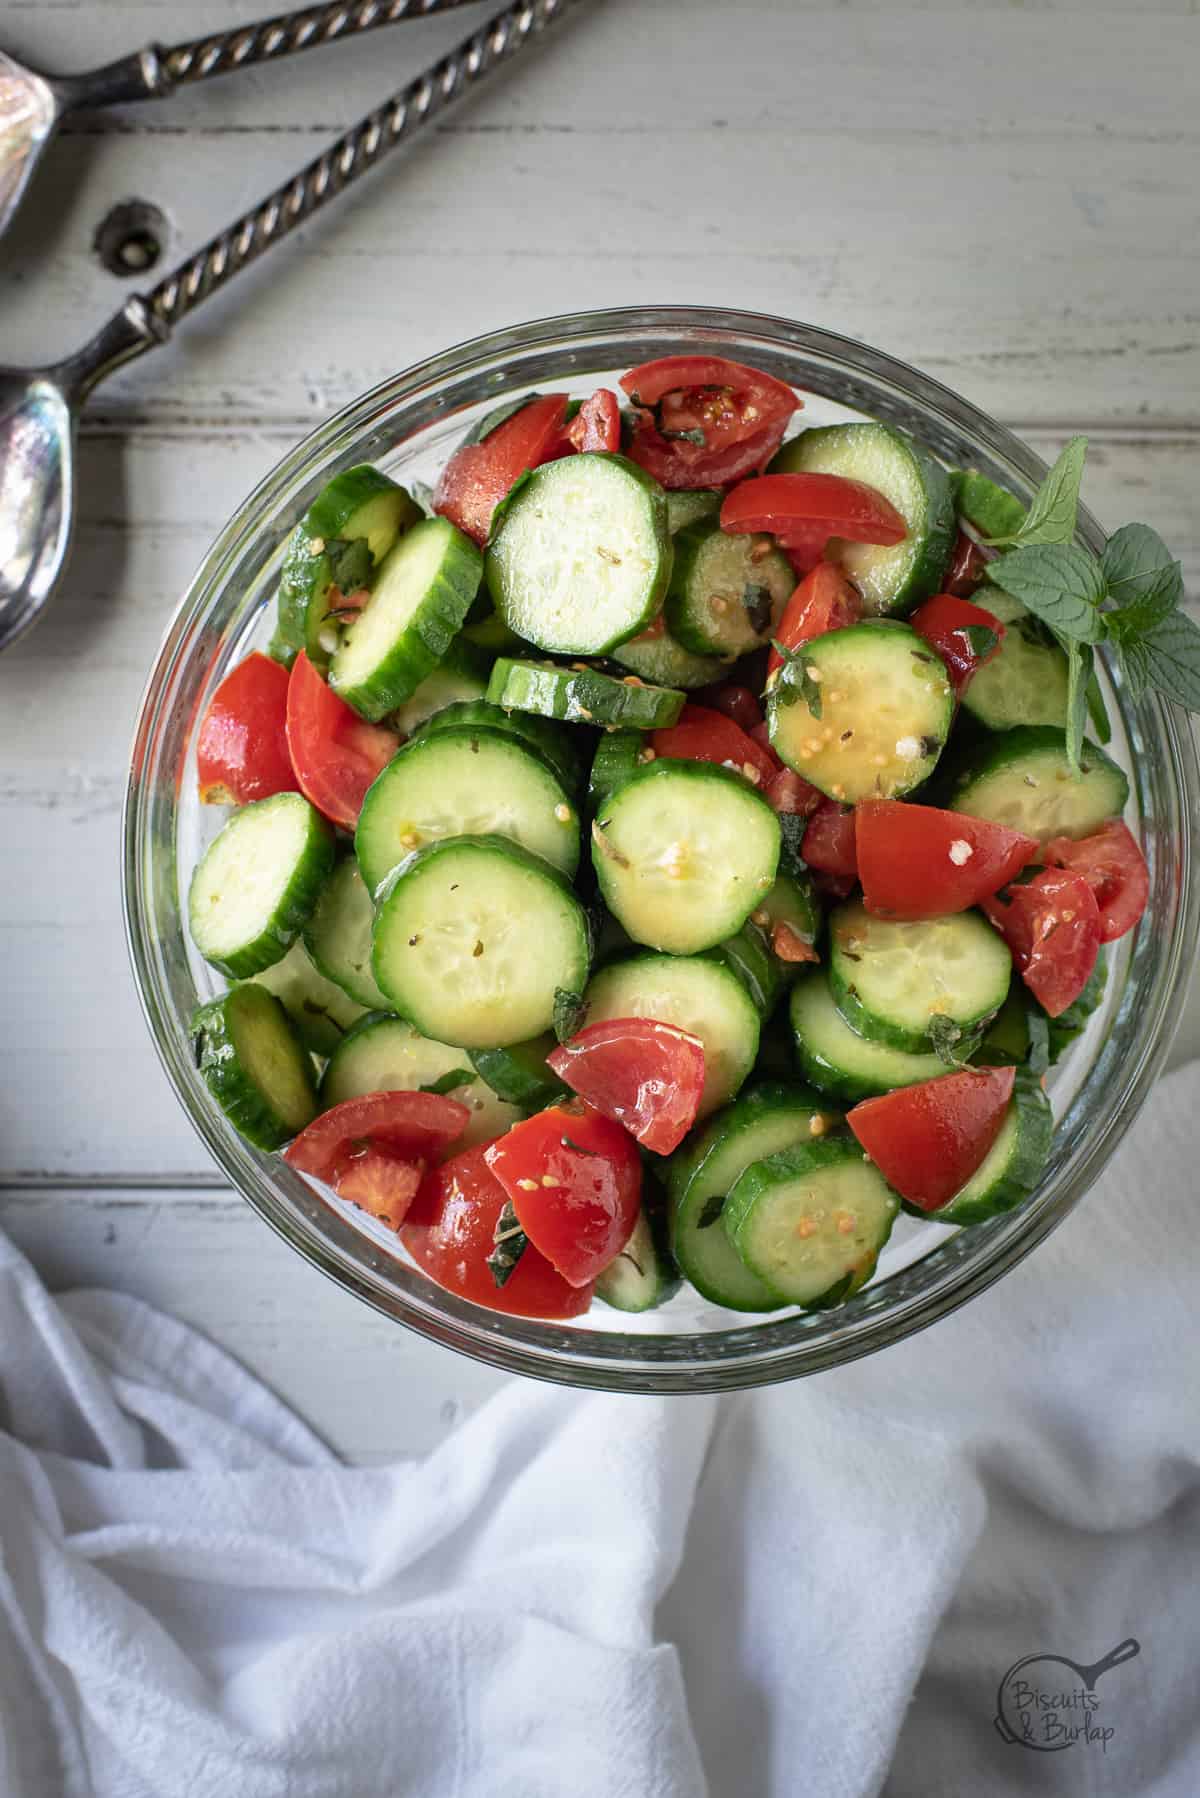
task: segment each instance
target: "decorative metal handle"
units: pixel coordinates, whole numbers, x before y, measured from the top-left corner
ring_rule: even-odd
[[[468,0],[345,0],[335,4],[316,6],[197,39],[172,47],[152,46],[163,78],[159,91],[169,91],[178,84],[197,81],[323,45],[393,23],[437,15],[477,1]]]

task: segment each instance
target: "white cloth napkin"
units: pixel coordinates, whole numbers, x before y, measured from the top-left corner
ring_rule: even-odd
[[[135,1300],[94,1290],[51,1301],[22,1257],[0,1240],[0,1774],[3,1798],[570,1798],[988,1798],[1032,1792],[1190,1798],[1200,1789],[1195,1670],[1200,1665],[1197,1142],[1200,1074],[1187,1069],[1163,1085],[1105,1179],[1056,1236],[998,1287],[918,1338],[832,1374],[728,1401],[581,1396],[515,1381],[425,1460],[382,1470],[346,1469],[264,1389],[208,1342]],[[1127,1637],[1141,1651],[1098,1678],[1093,1696],[1061,1661],[1030,1670],[1026,1686],[1062,1698],[1057,1727],[1088,1719],[1092,1736],[1058,1749],[1004,1741],[993,1725],[1002,1676],[1023,1657],[1051,1653],[1088,1666]]]

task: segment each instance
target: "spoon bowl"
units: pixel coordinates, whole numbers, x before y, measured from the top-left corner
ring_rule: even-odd
[[[61,117],[62,107],[54,88],[47,79],[0,49],[0,235],[4,232]]]
[[[74,506],[74,418],[68,398],[51,373],[0,370],[0,652],[24,633],[41,610],[56,582],[68,555]]]

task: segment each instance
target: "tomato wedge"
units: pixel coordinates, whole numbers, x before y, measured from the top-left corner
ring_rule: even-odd
[[[811,816],[801,844],[801,856],[809,867],[820,872],[851,881],[858,879],[858,865],[856,841],[856,808],[845,808],[826,798]]]
[[[750,736],[764,724],[763,714],[758,700],[748,687],[732,682],[723,682],[697,691],[694,695],[694,704],[723,713]]]
[[[287,695],[287,742],[299,789],[332,823],[353,830],[367,790],[398,749],[400,737],[382,726],[365,721],[329,688],[303,651],[292,668]]]
[[[984,579],[988,561],[992,559],[994,552],[986,551],[960,528],[954,543],[947,572],[944,592],[964,599],[974,593]]]
[[[568,1087],[591,1106],[629,1131],[644,1147],[660,1155],[672,1154],[695,1121],[705,1081],[705,1052],[699,1038],[665,1023],[641,1018],[621,1018],[590,1025],[548,1055],[547,1064]]]
[[[764,465],[780,444],[789,418],[803,404],[790,387],[761,371],[725,358],[695,355],[660,358],[630,370],[620,382],[636,409],[628,454],[666,487],[723,486]]]
[[[637,1148],[624,1129],[580,1100],[549,1108],[514,1126],[486,1150],[486,1163],[503,1187],[528,1238],[572,1287],[585,1287],[623,1250],[638,1218],[641,1188],[641,1164]]]
[[[790,769],[781,768],[770,783],[763,790],[764,796],[778,814],[811,817],[825,802],[824,794]]]
[[[456,1154],[426,1176],[401,1229],[401,1241],[422,1270],[441,1287],[488,1309],[511,1315],[557,1319],[573,1318],[587,1310],[592,1298],[592,1286],[571,1286],[530,1242],[526,1245],[504,1283],[499,1286],[488,1263],[496,1247],[496,1229],[509,1195],[487,1166],[485,1144]]]
[[[684,706],[676,725],[651,732],[650,743],[658,757],[697,760],[728,766],[741,773],[755,785],[766,788],[781,767],[777,758],[722,712],[689,703]]]
[[[486,543],[494,510],[524,471],[534,468],[553,455],[562,435],[568,395],[559,393],[534,396],[478,442],[462,445],[450,458],[442,472],[433,499],[433,509],[459,527],[481,547]]]
[[[948,591],[931,597],[909,617],[908,623],[941,657],[949,671],[956,698],[961,699],[975,672],[991,660],[999,651],[1005,635],[1006,626],[984,609]]]
[[[1101,943],[1117,940],[1136,926],[1145,911],[1149,895],[1149,873],[1141,848],[1123,820],[1111,820],[1092,836],[1078,841],[1063,837],[1051,840],[1044,846],[1040,860],[1084,877],[1093,892],[1099,910]]]
[[[837,475],[818,473],[781,473],[743,481],[724,500],[720,516],[721,529],[734,533],[770,532],[786,547],[794,536],[802,549],[813,543],[818,525],[827,534],[851,541],[893,546],[904,540],[908,532],[904,518],[882,493],[862,482]]]
[[[721,407],[718,416],[723,428],[738,436],[715,437],[710,447],[720,449],[741,436],[747,423],[756,430],[782,416],[786,419],[802,404],[791,387],[763,371],[723,357],[692,354],[659,358],[632,368],[621,378],[620,385],[635,406],[652,410],[665,400],[680,399],[687,390],[713,390]],[[724,395],[736,401],[742,417],[733,420]]]
[[[1050,1017],[1057,1017],[1078,999],[1095,965],[1101,940],[1100,914],[1092,888],[1082,874],[1047,868],[1028,883],[1008,888],[1006,894],[983,900],[982,909],[1007,942],[1024,982]]]
[[[565,439],[572,450],[583,452],[616,452],[620,447],[620,409],[617,395],[610,390],[601,388],[595,391],[583,404],[579,411],[566,427]]]
[[[849,1111],[845,1122],[892,1188],[911,1204],[929,1213],[945,1205],[976,1172],[998,1137],[1014,1087],[1015,1067],[963,1070],[861,1102]]]
[[[861,599],[856,589],[832,563],[820,561],[799,584],[789,599],[782,615],[776,638],[785,648],[792,649],[832,630],[845,628],[857,622],[861,616]],[[767,676],[783,666],[783,657],[773,645],[768,654]]]
[[[650,413],[635,413],[627,449],[628,455],[665,488],[724,487],[762,469],[780,447],[786,427],[786,419],[757,432],[723,450],[710,451],[693,442],[667,439],[659,431]]]
[[[243,805],[278,793],[299,790],[287,746],[286,717],[289,680],[288,671],[268,657],[255,651],[239,662],[223,680],[208,707],[200,727],[197,752],[198,780],[201,801],[206,803]]]
[[[344,1198],[359,1204],[393,1228],[398,1228],[416,1194],[428,1163],[437,1158],[464,1130],[471,1114],[466,1106],[445,1096],[405,1091],[376,1092],[348,1100],[319,1115],[288,1147],[284,1157],[295,1169],[327,1183]]]
[[[969,909],[1010,882],[1039,853],[1036,839],[1000,825],[932,807],[893,800],[865,800],[854,809],[858,872],[867,909],[882,917],[910,921],[934,918]]]

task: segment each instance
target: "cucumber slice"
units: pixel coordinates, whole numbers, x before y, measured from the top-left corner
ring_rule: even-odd
[[[1068,658],[1049,631],[1016,600],[996,587],[985,587],[975,601],[1006,626],[1004,640],[995,656],[972,675],[963,698],[964,709],[983,726],[998,731],[1024,725],[1053,725],[1065,730],[1068,704]]]
[[[649,1193],[644,1181],[642,1205],[632,1233],[624,1249],[596,1278],[595,1296],[611,1307],[627,1313],[640,1314],[659,1307],[675,1295],[681,1284],[681,1275],[670,1250],[665,1208],[658,1195]]]
[[[504,1046],[524,1041],[552,1027],[556,991],[581,992],[588,978],[589,940],[586,914],[565,880],[545,861],[499,836],[464,836],[430,844],[410,855],[392,874],[379,900],[374,935],[374,975],[395,1009],[425,1035],[469,1049]]]
[[[722,492],[712,489],[676,489],[666,491],[667,525],[672,537],[685,528],[703,521],[715,521],[719,516],[722,500]]]
[[[903,542],[890,548],[831,539],[825,555],[839,563],[859,588],[868,612],[904,614],[941,589],[955,534],[954,504],[949,477],[945,469],[907,434],[876,422],[812,428],[783,446],[769,465],[769,472],[822,472],[859,480],[881,492],[901,512],[909,531]]]
[[[749,1166],[781,1150],[809,1142],[840,1119],[827,1113],[818,1095],[793,1082],[770,1081],[746,1090],[736,1102],[717,1113],[697,1140],[677,1152],[670,1163],[671,1247],[684,1273],[703,1297],[726,1308],[745,1311],[771,1311],[787,1302],[745,1266],[720,1223],[727,1196]]]
[[[779,963],[773,955],[763,930],[753,920],[748,920],[739,931],[706,953],[720,962],[738,977],[750,996],[761,1019],[765,1020],[773,1011],[782,991],[783,982]]]
[[[475,1049],[468,1052],[472,1066],[499,1098],[526,1111],[544,1108],[568,1093],[566,1086],[547,1066],[547,1056],[556,1046],[556,1039],[551,1031],[525,1042],[502,1048]]]
[[[378,572],[369,602],[354,622],[346,627],[330,665],[329,684],[334,691],[364,717],[377,721],[400,706],[438,666],[463,623],[479,584],[482,560],[477,546],[444,518],[432,518],[416,523],[391,551]]]
[[[255,982],[240,985],[199,1008],[192,1019],[191,1034],[196,1064],[211,1094],[239,1133],[256,1148],[276,1150],[311,1122],[317,1111],[311,1061],[301,1046],[279,1000]]]
[[[1030,1036],[1028,1020],[1028,1007],[1033,1002],[1018,983],[1014,983],[1004,1004],[991,1022],[970,1059],[974,1065],[985,1067],[1021,1065],[1028,1060],[1030,1052]]]
[[[350,853],[335,866],[304,929],[304,945],[315,967],[327,980],[336,984],[349,998],[368,1010],[387,1011],[388,1003],[374,980],[371,963],[374,908],[354,856]]]
[[[292,534],[284,557],[278,608],[280,639],[295,653],[305,648],[317,667],[324,669],[341,633],[328,616],[332,587],[344,595],[371,584],[377,567],[401,533],[421,517],[420,508],[404,489],[369,464],[339,472],[323,489]]]
[[[262,986],[280,1000],[299,1039],[305,1048],[320,1056],[330,1056],[353,1026],[366,1015],[364,1007],[348,997],[341,987],[324,977],[313,964],[302,941],[297,939],[280,961],[253,977],[254,983]]]
[[[965,1039],[999,1011],[1009,992],[1012,975],[1012,957],[1002,938],[979,912],[968,911],[920,922],[900,922],[872,916],[860,901],[836,907],[830,919],[830,985],[837,1006],[850,1027],[862,1037],[914,1055],[932,1050],[931,1021],[935,1016],[954,1025]]]
[[[482,700],[490,673],[491,659],[485,651],[459,637],[450,644],[440,663],[418,686],[393,715],[391,722],[402,736],[410,736],[433,717],[458,704]]]
[[[193,874],[188,903],[190,934],[204,959],[234,979],[252,975],[282,959],[310,915],[334,862],[334,838],[328,822],[298,793],[284,793],[250,804],[234,814],[205,852]]]
[[[644,1017],[670,1024],[698,1036],[705,1050],[706,1079],[698,1114],[701,1118],[730,1100],[746,1079],[757,1055],[760,1027],[758,1013],[740,980],[727,968],[712,959],[640,953],[608,964],[594,975],[586,990],[586,1023],[593,1024],[615,1018]]]
[[[1026,508],[1022,502],[976,470],[956,470],[951,477],[952,496],[958,513],[984,538],[1004,538],[1016,534],[1026,517]]]
[[[848,1104],[902,1087],[928,1081],[945,1073],[947,1068],[934,1053],[909,1054],[859,1036],[846,1022],[834,1002],[826,972],[816,969],[801,976],[793,988],[789,1009],[799,1066],[806,1079],[821,1092]]]
[[[643,470],[619,455],[586,452],[539,466],[497,509],[486,559],[486,578],[498,614],[514,632],[545,650],[577,654],[603,653],[644,629],[660,609],[670,575],[671,551],[664,492]]]
[[[638,675],[616,678],[580,664],[568,669],[552,663],[517,661],[502,657],[496,661],[489,684],[487,699],[502,708],[602,727],[628,726],[639,729],[664,728],[676,722],[686,699],[682,691],[647,685]]]
[[[665,603],[666,625],[684,648],[698,655],[737,658],[765,645],[776,632],[784,608],[798,580],[787,558],[764,536],[725,533],[719,526],[702,523],[683,528],[675,538],[674,565]]]
[[[987,1157],[964,1187],[944,1206],[932,1215],[937,1222],[964,1225],[978,1224],[1018,1206],[1037,1188],[1049,1153],[1054,1125],[1052,1110],[1039,1078],[1020,1068],[1015,1079],[1013,1095],[998,1137]]]
[[[567,792],[575,793],[581,785],[582,775],[581,761],[571,733],[549,720],[524,712],[506,711],[482,697],[448,706],[436,714],[423,728],[422,735],[443,729],[482,726],[514,738],[545,762]]]
[[[768,717],[771,744],[787,764],[833,799],[850,803],[866,798],[896,798],[929,778],[949,734],[955,702],[944,664],[933,649],[904,624],[874,619],[814,639],[802,647],[802,658],[791,662],[769,682]]]
[[[450,1153],[492,1140],[506,1131],[525,1114],[518,1106],[504,1102],[482,1078],[478,1077],[462,1049],[421,1036],[409,1023],[391,1016],[370,1013],[343,1040],[331,1056],[320,1086],[321,1109],[328,1109],[348,1099],[379,1091],[416,1091],[435,1086],[469,1108],[471,1116],[463,1135],[454,1141]],[[459,1072],[465,1077],[450,1088],[442,1083]]]
[[[480,728],[442,728],[419,736],[403,747],[368,789],[355,834],[355,850],[366,888],[375,895],[392,870],[416,849],[448,837],[496,835],[517,842],[571,877],[579,861],[579,814],[546,764],[509,733]]]
[[[646,681],[661,687],[686,690],[702,688],[720,679],[729,664],[714,657],[698,657],[682,647],[665,626],[654,634],[643,634],[617,646],[611,653],[611,658]]]
[[[810,1308],[823,1308],[846,1301],[870,1279],[899,1210],[899,1199],[850,1136],[841,1134],[798,1145],[751,1164],[734,1185],[723,1212],[724,1227],[735,1250],[752,1272],[787,1302]]]
[[[635,941],[683,956],[713,947],[737,931],[774,882],[780,851],[780,826],[774,810],[741,776],[713,764],[660,759],[642,769],[605,802],[592,825],[592,858],[604,902]]]
[[[593,812],[600,810],[610,796],[639,770],[654,760],[654,751],[647,745],[644,733],[633,729],[619,729],[601,736],[596,746],[589,778],[589,802]]]
[[[1128,796],[1128,781],[1122,770],[1088,738],[1083,741],[1079,777],[1073,776],[1067,755],[1065,731],[1049,726],[1026,726],[995,734],[969,750],[948,782],[946,804],[949,809],[1008,826],[1043,841],[1062,835],[1078,840],[1094,833],[1106,821],[1123,813]]]

